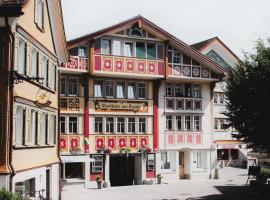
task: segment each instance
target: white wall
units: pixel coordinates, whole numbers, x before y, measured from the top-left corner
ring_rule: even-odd
[[[0,189],[2,187],[6,187],[8,190],[9,186],[9,182],[10,180],[9,175],[0,175]]]

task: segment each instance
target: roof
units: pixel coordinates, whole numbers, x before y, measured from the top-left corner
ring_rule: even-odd
[[[168,41],[182,49],[186,53],[192,55],[192,57],[202,62],[207,63],[208,66],[218,73],[223,74],[224,74],[228,73],[227,69],[225,69],[216,63],[206,56],[201,53],[196,49],[188,45],[163,29],[140,15],[138,15],[134,17],[114,25],[100,30],[71,40],[67,42],[67,46],[72,46],[82,42],[84,42],[95,39],[107,33],[118,29],[124,26],[130,25],[139,22],[165,37]]]
[[[217,41],[228,51],[229,51],[230,54],[238,60],[239,60],[238,56],[226,45],[216,36],[216,37],[211,38],[197,43],[190,45],[194,48],[201,52],[202,51],[215,41]]]
[[[0,0],[0,16],[13,16],[11,17],[19,16],[23,14],[22,9],[28,2],[28,0]]]

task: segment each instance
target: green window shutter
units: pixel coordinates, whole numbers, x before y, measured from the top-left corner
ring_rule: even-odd
[[[136,45],[136,57],[141,58],[146,58],[145,45],[145,43],[137,42]]]

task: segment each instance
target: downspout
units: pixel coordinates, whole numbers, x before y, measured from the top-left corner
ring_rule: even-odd
[[[57,137],[57,155],[60,162],[59,163],[59,182],[58,180],[59,186],[58,186],[59,188],[59,200],[61,200],[61,188],[62,190],[61,185],[62,187],[61,180],[61,158],[59,149],[60,133],[60,84],[61,76],[61,72],[58,68],[58,85],[57,89],[58,93],[57,91],[58,106],[57,113],[58,111],[57,124],[58,122]]]
[[[8,61],[7,65],[8,79],[8,89],[9,95],[8,93],[9,110],[9,140],[9,166],[11,170],[9,188],[10,186],[10,191],[12,191],[13,182],[13,178],[15,175],[16,174],[14,168],[12,164],[12,159],[13,139],[13,100],[14,102],[13,95],[13,91],[14,85],[13,81],[14,77],[13,78],[14,64],[14,44],[15,38],[13,34],[10,26],[8,22],[8,17],[5,17],[5,24],[7,28],[8,32],[11,37],[11,46],[9,42],[8,49]]]

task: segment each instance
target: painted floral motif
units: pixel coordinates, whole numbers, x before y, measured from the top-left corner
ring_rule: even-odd
[[[183,69],[183,75],[186,76],[190,76],[191,74],[191,68],[188,66],[184,66]]]
[[[130,137],[129,144],[130,147],[134,149],[138,148],[137,147],[137,138],[135,137]]]
[[[201,71],[202,78],[209,78],[209,70],[207,68],[203,68]]]
[[[156,74],[156,66],[154,62],[150,62],[149,64],[148,62],[148,73],[151,74]]]
[[[112,71],[112,59],[110,58],[105,58],[104,61],[104,70],[107,71]]]
[[[143,61],[138,61],[138,73],[145,73],[145,62]]]
[[[200,68],[198,67],[192,67],[192,76],[195,77],[200,77]]]
[[[126,138],[124,137],[119,137],[119,142],[118,140],[119,144],[119,148],[123,148],[126,147]]]
[[[141,137],[140,140],[140,147],[143,148],[147,146],[148,146],[148,138],[146,137]]]
[[[71,137],[70,142],[70,147],[71,149],[75,149],[79,147],[79,138],[77,137]]]
[[[181,66],[179,65],[174,65],[173,68],[173,75],[180,76],[181,74]]]
[[[134,68],[135,64],[134,60],[127,60],[126,63],[127,67],[126,65],[127,69],[126,68],[127,72],[133,72],[136,70]]]
[[[115,149],[116,145],[115,142],[116,138],[114,137],[108,137],[107,140],[107,146],[111,148],[111,149]]]
[[[96,149],[100,149],[104,147],[104,138],[102,137],[97,137],[96,140]]]
[[[60,140],[60,148],[63,150],[67,150],[67,138],[63,137],[61,137]]]
[[[115,59],[115,71],[120,72],[122,72],[124,68],[123,67],[123,60],[121,59]]]

